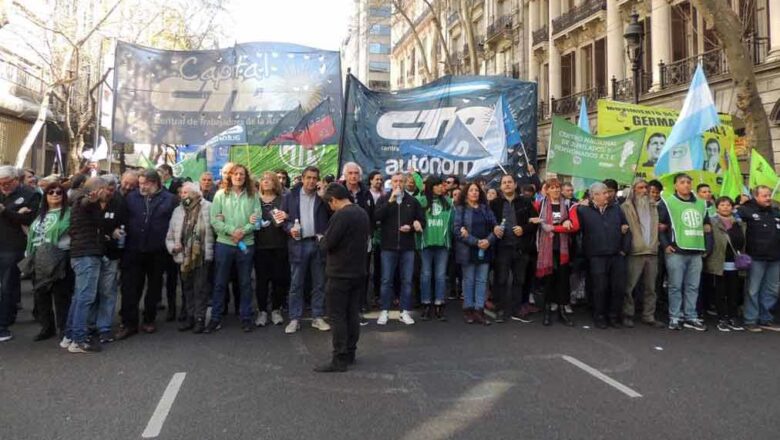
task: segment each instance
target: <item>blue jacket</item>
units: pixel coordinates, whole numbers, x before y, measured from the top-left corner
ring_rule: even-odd
[[[602,214],[592,203],[587,206],[580,205],[575,209],[576,215],[570,218],[575,225],[575,229],[579,229],[582,234],[582,246],[586,257],[626,255],[630,254],[632,234],[628,232],[622,233],[621,227],[628,224],[627,219],[617,203],[608,204]]]
[[[488,262],[493,249],[497,242],[497,238],[493,232],[493,228],[497,225],[495,216],[491,210],[485,205],[481,205],[476,209],[465,209],[464,206],[457,206],[454,214],[453,235],[455,238],[455,261],[459,264],[473,264],[471,257],[472,249],[477,249],[477,244],[480,239],[470,234],[472,228],[473,216],[477,213],[481,214],[484,218],[488,226],[490,232],[486,239],[490,242],[490,246],[488,250],[486,262]],[[462,239],[460,231],[461,227],[465,227],[469,233],[468,237]]]
[[[299,185],[284,195],[282,200],[281,209],[289,216],[283,225],[283,229],[289,234],[293,226],[296,219],[300,220],[300,193],[302,189]],[[327,206],[319,196],[315,196],[314,211],[315,233],[324,235],[327,228],[330,215]],[[288,244],[289,263],[300,263],[302,259],[301,240],[289,239]]]
[[[137,189],[127,195],[126,200],[126,250],[134,252],[166,252],[165,241],[171,216],[178,203],[177,197],[168,191],[163,189],[149,198],[143,197]]]

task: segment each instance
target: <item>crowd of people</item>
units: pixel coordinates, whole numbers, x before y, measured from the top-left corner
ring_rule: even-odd
[[[309,166],[294,181],[282,170],[253,177],[245,165],[228,163],[217,177],[206,171],[196,183],[175,178],[169,165],[160,165],[157,170],[127,171],[119,177],[90,169],[66,179],[54,175],[38,179],[33,171],[0,166],[0,341],[8,341],[20,304],[21,276],[31,276],[34,294],[34,316],[41,326],[36,342],[57,337],[61,347],[73,353],[98,352],[102,344],[157,330],[157,310],[167,310],[166,321],[179,320],[178,330],[212,334],[220,330],[231,303],[244,332],[271,325],[284,325],[285,334],[298,332],[308,309],[313,329],[334,332],[334,364],[339,371],[353,360],[360,326],[371,309],[379,310],[376,325],[388,325],[391,310],[398,308],[398,321],[411,326],[416,319],[446,321],[445,306],[460,303],[464,322],[485,325],[513,320],[529,324],[539,314],[543,325],[574,325],[573,305],[588,303],[597,329],[634,327],[635,320],[655,328],[706,330],[705,317],[713,314],[718,331],[780,331],[773,319],[780,281],[780,212],[772,205],[772,189],[761,185],[739,200],[715,198],[706,183],[693,188],[690,175],[676,174],[672,189],[640,178],[622,192],[615,181],[595,182],[579,201],[572,185],[553,178],[540,182],[529,166],[531,177],[521,184],[513,175],[504,175],[495,188],[478,179],[461,184],[458,178],[398,173],[387,178],[376,170],[365,176],[357,163],[345,163],[338,181]],[[117,304],[119,329],[114,333]]]

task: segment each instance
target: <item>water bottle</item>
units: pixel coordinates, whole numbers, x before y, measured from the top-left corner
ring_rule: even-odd
[[[249,251],[248,250],[246,243],[242,240],[240,241],[239,241],[237,245],[240,250],[245,254]]]
[[[117,240],[117,248],[120,249],[124,249],[125,245],[126,236],[125,227],[126,226],[122,225],[120,227],[120,235],[118,239]]]
[[[301,226],[299,220],[300,219],[296,219],[292,228],[291,231],[298,231],[299,233],[297,237],[293,236],[295,237],[295,240],[301,240],[301,234],[300,236]]]
[[[506,219],[502,219],[502,221],[500,225],[501,228],[504,233],[506,232]]]
[[[485,250],[481,248],[479,248],[478,251],[478,259],[481,260],[479,261],[484,260],[485,256]]]

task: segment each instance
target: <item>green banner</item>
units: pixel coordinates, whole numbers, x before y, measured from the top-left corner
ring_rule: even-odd
[[[280,169],[286,170],[292,178],[301,174],[304,168],[308,166],[316,166],[320,169],[321,177],[330,174],[337,177],[338,159],[338,145],[327,145],[308,148],[298,145],[270,146],[250,146],[233,146],[230,151],[230,161],[247,166],[253,176],[257,177],[266,171],[274,171]]]
[[[628,133],[611,136],[593,136],[561,117],[553,116],[550,145],[547,156],[548,170],[556,173],[599,180],[613,179],[622,184],[630,184],[634,178],[637,162],[640,156],[645,135],[645,129],[633,131]]]
[[[650,179],[655,178],[654,169],[656,162],[669,134],[679,115],[678,111],[663,108],[644,106],[609,100],[598,100],[598,134],[603,135],[610,135],[623,133],[642,128],[646,128],[646,134],[642,144],[641,155],[637,171],[638,176]],[[716,127],[705,133],[703,138],[704,152],[704,162],[703,171],[707,171],[721,176],[726,168],[726,156],[729,149],[734,143],[734,132],[730,115],[720,115],[721,125]]]

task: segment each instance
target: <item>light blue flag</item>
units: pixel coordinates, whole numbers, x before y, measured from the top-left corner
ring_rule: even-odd
[[[596,180],[592,179],[573,176],[571,183],[578,198],[582,198],[585,191],[589,188],[592,183],[596,182]],[[580,108],[578,121],[578,125],[580,129],[590,134],[590,127],[587,109],[586,97],[582,96],[580,102]]]
[[[665,174],[701,169],[703,165],[703,149],[702,134],[720,123],[712,95],[701,64],[698,64],[682,109],[677,120],[662,149],[655,167],[655,174],[659,176]]]

